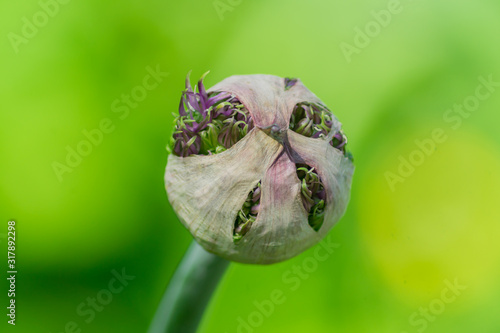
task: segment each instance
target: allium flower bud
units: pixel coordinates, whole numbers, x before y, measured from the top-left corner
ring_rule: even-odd
[[[300,253],[320,241],[343,215],[349,200],[351,181],[354,169],[351,156],[346,150],[347,139],[341,129],[341,124],[325,105],[297,79],[284,78],[268,75],[231,76],[206,91],[201,77],[196,91],[192,89],[188,78],[181,99],[165,175],[166,188],[171,205],[183,224],[206,250],[227,259],[244,263],[267,264],[283,261]]]

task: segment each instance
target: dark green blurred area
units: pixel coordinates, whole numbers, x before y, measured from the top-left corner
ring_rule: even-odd
[[[500,159],[500,87],[479,103],[475,111],[451,123],[444,118],[448,109],[474,95],[482,77],[500,83],[500,2],[491,0],[459,1],[401,0],[400,10],[348,61],[341,49],[342,42],[355,45],[356,27],[361,29],[374,20],[373,11],[387,10],[390,1],[221,1],[230,9],[221,14],[218,1],[139,2],[69,1],[38,27],[28,41],[13,47],[11,32],[21,36],[25,17],[30,21],[43,9],[37,1],[2,2],[0,18],[1,51],[0,56],[0,245],[0,272],[4,277],[7,262],[5,233],[9,219],[17,221],[17,327],[10,327],[3,312],[2,332],[72,332],[73,321],[82,332],[145,332],[164,288],[191,239],[168,204],[163,184],[167,144],[187,72],[193,70],[193,81],[211,69],[205,83],[210,86],[230,75],[259,73],[298,77],[329,106],[344,125],[356,166],[351,203],[345,216],[329,235],[339,246],[331,256],[311,267],[314,248],[287,262],[265,267],[232,264],[209,308],[200,332],[500,332],[500,246],[499,237]],[[68,145],[73,150],[86,138],[84,132],[98,128],[103,119],[109,119],[114,127],[72,170],[57,177],[53,162],[65,163]],[[397,174],[401,161],[419,149],[414,140],[426,141],[435,129],[443,129],[447,140],[434,146],[410,175],[391,187],[386,172]],[[139,102],[116,112],[121,95],[139,91],[149,67],[169,74]],[[83,315],[89,298],[104,297],[116,270],[136,277],[98,309]],[[271,311],[258,310],[275,289],[283,293],[284,301]],[[455,281],[466,287],[451,302],[446,283]],[[3,278],[1,307],[6,314],[8,285]],[[428,318],[419,311],[429,309]]]

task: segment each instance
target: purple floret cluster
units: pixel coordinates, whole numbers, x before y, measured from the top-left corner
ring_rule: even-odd
[[[330,110],[324,104],[303,102],[296,105],[291,116],[289,128],[298,133],[305,136],[314,138],[327,137],[332,128],[333,122],[332,118],[333,116]],[[342,131],[337,131],[330,142],[333,147],[340,150],[345,153],[345,146],[347,142],[347,138]]]
[[[207,93],[203,83],[203,76],[197,84],[197,91],[192,90],[188,75],[186,79],[186,88],[182,94],[179,109],[179,114],[175,120],[175,127],[170,150],[177,156],[186,157],[192,155],[207,155],[219,153],[229,148],[244,137],[254,126],[252,117],[248,111],[238,99],[227,92],[215,92]]]

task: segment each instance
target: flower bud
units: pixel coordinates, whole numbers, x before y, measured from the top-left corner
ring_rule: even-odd
[[[341,129],[341,124],[328,108],[298,80],[267,75],[230,76],[207,91],[201,77],[196,90],[192,89],[188,78],[182,95],[171,144],[165,177],[166,188],[170,203],[183,224],[206,250],[229,260],[245,263],[268,264],[286,260],[300,253],[320,241],[344,214],[350,195],[351,180],[354,169],[351,156],[346,149],[347,139]]]

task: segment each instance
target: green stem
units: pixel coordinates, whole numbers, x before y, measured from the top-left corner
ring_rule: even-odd
[[[191,333],[196,331],[208,303],[227,267],[230,262],[219,257],[204,250],[194,239],[176,270],[157,309],[156,313],[150,326],[148,333]]]

